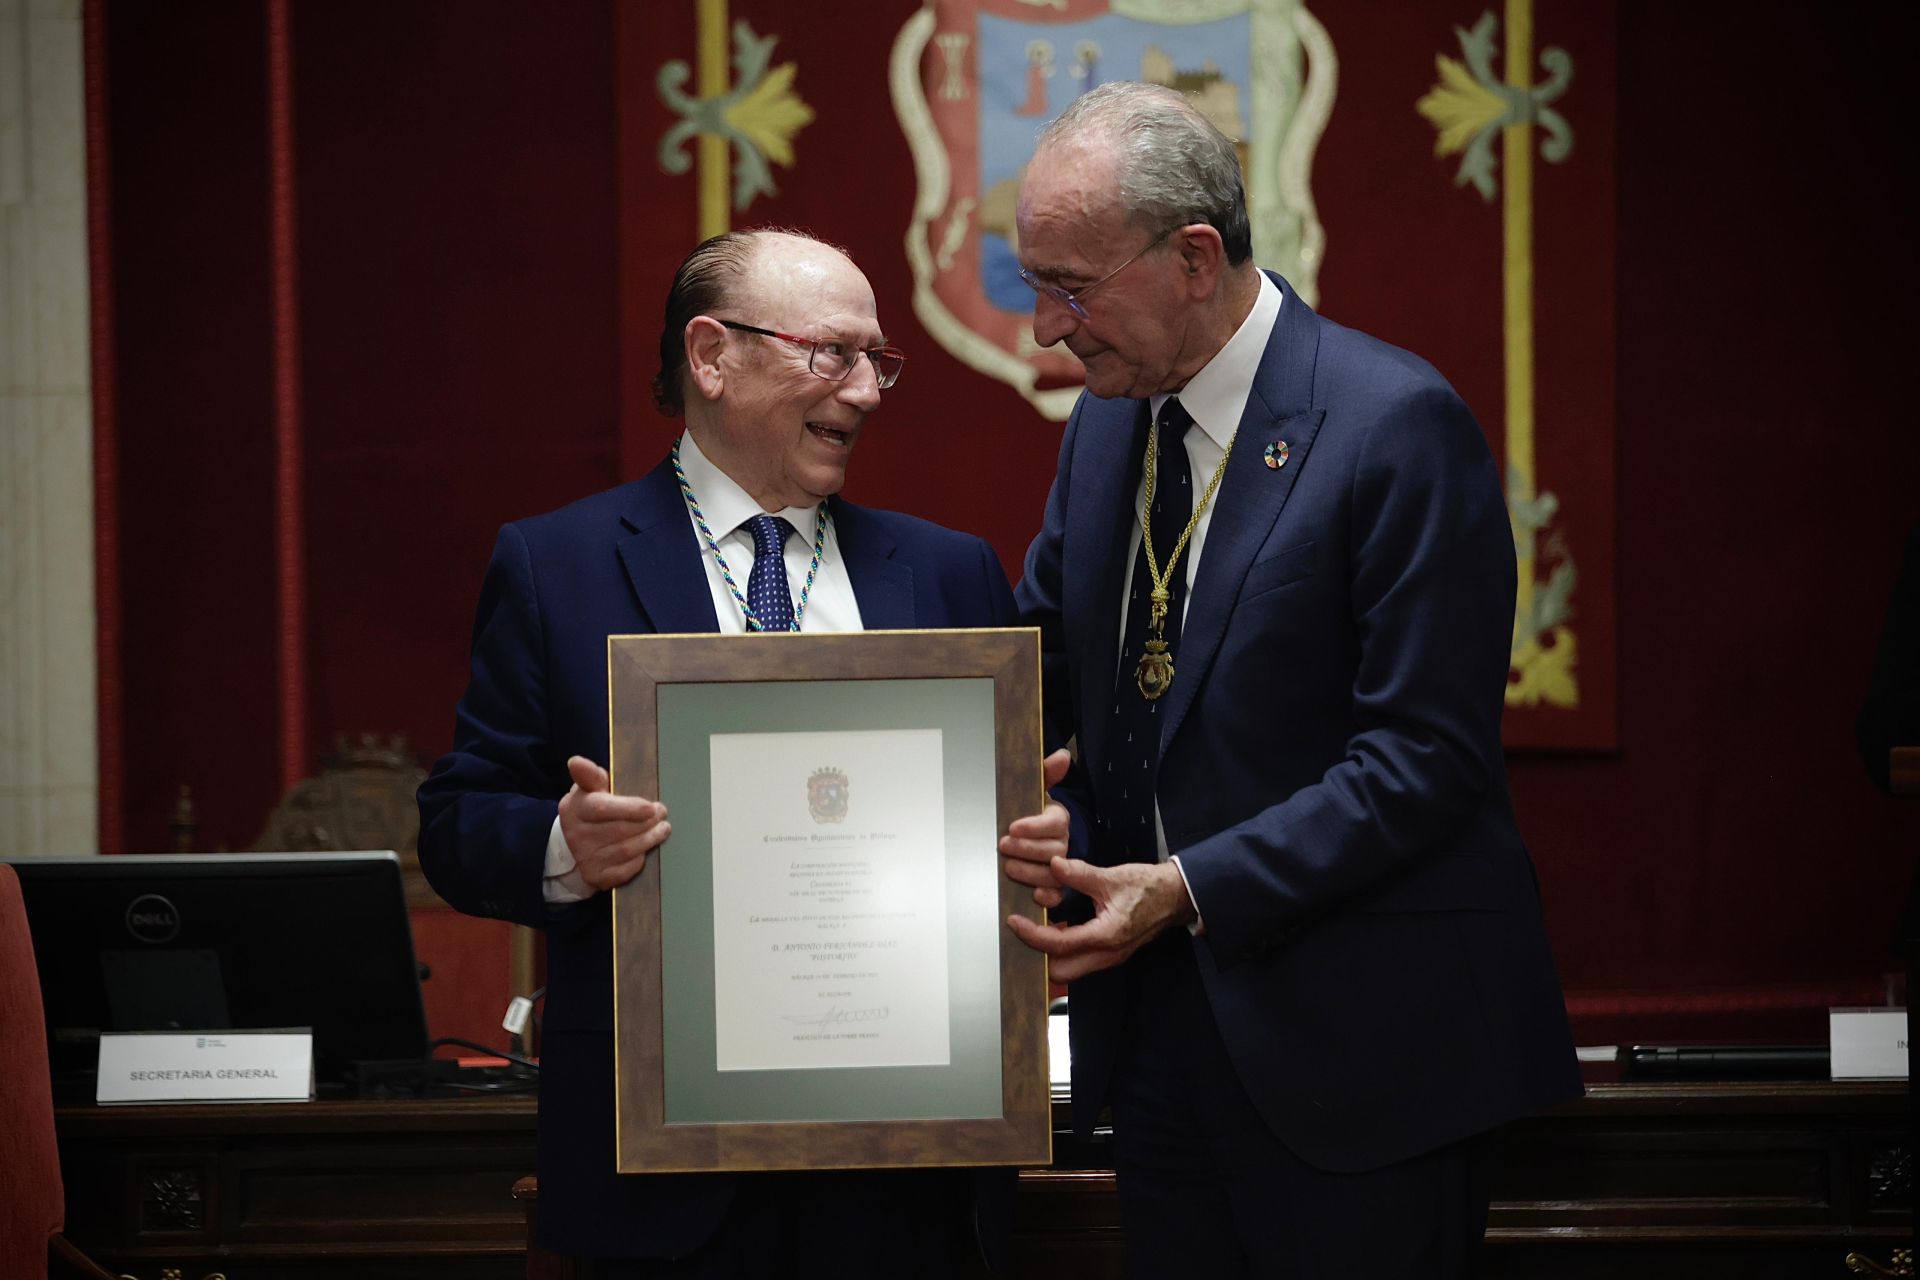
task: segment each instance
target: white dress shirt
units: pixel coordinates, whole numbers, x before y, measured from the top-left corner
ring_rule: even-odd
[[[838,548],[836,527],[829,516],[815,579],[801,614],[801,596],[814,555],[814,534],[821,503],[804,508],[792,507],[772,513],[786,519],[790,529],[784,548],[788,585],[803,633],[862,631],[863,627],[851,580]],[[764,509],[701,451],[689,431],[679,440],[682,470],[735,583],[744,596],[755,557],[753,538],[745,524]],[[578,872],[556,816],[547,841],[543,895],[548,904],[561,905],[582,900],[594,893]],[[687,519],[698,542],[720,634],[745,634],[745,617],[689,509]]]
[[[1221,350],[1177,392],[1152,395],[1148,411],[1156,418],[1169,395],[1176,395],[1197,426],[1184,435],[1193,492],[1196,503],[1235,436],[1283,301],[1282,293],[1264,273],[1258,273],[1259,291],[1250,312]],[[1188,587],[1183,599],[1183,624],[1215,505],[1210,502],[1198,519],[1178,567]],[[1124,583],[1131,581],[1143,534],[1142,515],[1145,509],[1145,480],[1143,476],[1134,499],[1133,555],[1128,561]],[[1170,855],[1156,797],[1154,819],[1158,859],[1164,862]],[[1120,594],[1120,646],[1124,648],[1130,594],[1124,586]],[[1176,856],[1172,861],[1186,879]],[[1179,652],[1172,654],[1178,672]],[[1259,447],[1251,440],[1241,447]]]

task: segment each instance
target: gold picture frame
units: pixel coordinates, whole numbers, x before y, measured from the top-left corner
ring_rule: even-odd
[[[996,840],[1014,820],[1043,806],[1038,633],[1031,628],[817,634],[614,636],[608,642],[612,789],[666,801],[673,834],[635,879],[613,893],[618,1170],[631,1173],[829,1168],[1048,1164],[1052,1158],[1045,961],[1005,927],[1009,914],[1044,919],[1029,891],[1002,874]],[[932,928],[901,924],[897,940],[847,903],[832,880],[802,879],[805,861],[769,862],[761,841],[823,841],[846,854],[831,866],[897,876],[936,857],[942,874],[886,901],[930,904]],[[889,1012],[889,1004],[848,1012],[815,1003],[771,1031],[767,1000],[845,996],[826,988],[846,977],[889,982],[927,998],[900,1002],[903,1023],[928,1025],[948,1056],[868,1062],[832,1056],[885,1052],[894,1028],[846,1029],[839,1020]],[[795,762],[851,748],[883,763],[856,780],[829,766],[795,780],[792,769],[727,770],[723,744],[767,743]],[[778,953],[812,947],[810,930],[849,929],[880,939],[830,944],[884,948],[862,958],[870,973],[809,973]],[[857,842],[897,837],[844,821],[848,794],[913,814],[908,841],[920,862],[895,861],[895,846]],[[752,1035],[780,1056],[742,1066],[715,1048],[741,1037],[721,1011],[737,1001],[759,1001]],[[931,802],[906,810],[905,759],[887,754],[897,740],[931,744]],[[733,833],[741,809],[763,824],[797,804],[817,823],[743,841]],[[717,882],[747,866],[747,897],[794,901],[792,914],[749,916]],[[884,947],[936,946],[938,965],[891,963]]]

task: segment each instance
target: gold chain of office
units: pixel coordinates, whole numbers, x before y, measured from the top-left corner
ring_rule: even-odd
[[[1179,560],[1223,478],[1237,434],[1229,438],[1223,454],[1170,555],[1164,572],[1159,567],[1152,538],[1151,519],[1156,483],[1157,440],[1159,424],[1157,420],[1150,425],[1144,463],[1143,536],[1142,547],[1151,580],[1149,633],[1136,669],[1136,684],[1145,699],[1156,700],[1168,690],[1174,677],[1174,666],[1164,634],[1170,599],[1169,585]]]

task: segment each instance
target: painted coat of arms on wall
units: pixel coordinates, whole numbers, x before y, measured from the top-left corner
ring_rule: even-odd
[[[926,0],[894,41],[889,72],[893,102],[914,158],[918,189],[905,249],[914,274],[914,311],[928,332],[963,364],[1015,387],[1048,418],[1064,420],[1083,383],[1080,365],[1064,348],[1039,349],[1031,336],[1032,294],[1017,274],[1017,191],[1039,131],[1076,97],[1107,81],[1144,80],[1180,89],[1239,147],[1253,226],[1255,260],[1281,271],[1311,303],[1325,243],[1309,183],[1314,151],[1333,105],[1336,65],[1331,41],[1301,0]]]

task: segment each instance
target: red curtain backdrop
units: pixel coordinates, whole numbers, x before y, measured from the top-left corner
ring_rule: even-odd
[[[1920,285],[1892,169],[1907,163],[1899,96],[1917,19],[1906,7],[1704,9],[1623,0],[1611,29],[1615,74],[1602,77],[1604,36],[1541,0],[1536,44],[1568,46],[1578,71],[1560,106],[1577,131],[1568,165],[1536,164],[1541,423],[1550,386],[1582,386],[1611,346],[1612,375],[1553,422],[1612,424],[1614,535],[1570,524],[1569,541],[1612,551],[1613,574],[1583,573],[1582,592],[1615,589],[1617,727],[1611,751],[1514,755],[1515,802],[1538,864],[1553,940],[1583,1039],[1742,1031],[1820,1037],[1824,1003],[1875,994],[1920,839],[1920,809],[1870,788],[1851,735],[1903,536],[1920,515],[1920,438],[1900,397],[1906,303]],[[666,274],[698,235],[693,178],[661,175],[651,151],[673,119],[651,82],[659,61],[696,57],[693,5],[335,2],[292,5],[299,251],[308,749],[317,759],[335,731],[403,731],[427,759],[448,747],[480,575],[497,525],[606,486],[662,455],[672,431],[632,392],[650,376]],[[160,850],[178,783],[193,783],[206,847],[250,843],[278,794],[266,57],[261,5],[245,0],[161,7],[108,0],[105,7],[114,367],[115,556],[101,581],[119,617],[118,716],[102,724],[123,805],[102,838],[110,849]],[[915,4],[891,0],[822,22],[760,0],[734,0],[815,111],[763,212],[848,243],[876,286],[883,321],[914,361],[861,444],[850,494],[984,533],[1014,573],[1038,519],[1059,434],[1012,391],[968,373],[916,328],[903,250],[914,179],[876,68]],[[1458,188],[1413,105],[1479,10],[1404,1],[1386,18],[1353,3],[1315,5],[1343,59],[1341,87],[1313,181],[1328,230],[1323,309],[1434,359],[1498,437],[1498,214]],[[436,1033],[490,1036],[500,1002],[451,996],[433,1012]],[[1610,222],[1615,249],[1602,270],[1547,234]],[[1592,294],[1568,284],[1575,269],[1612,278]]]
[[[916,284],[901,242],[913,224],[918,171],[888,86],[889,58],[916,5],[879,6],[861,23],[808,23],[774,0],[730,0],[725,16],[773,45],[772,67],[792,66],[791,91],[813,116],[793,137],[794,165],[770,167],[777,190],[729,213],[731,226],[794,225],[847,246],[875,284],[883,324],[912,354],[908,372],[864,437],[849,492],[988,535],[1016,576],[1050,477],[1060,431],[1005,384],[967,367],[923,328],[908,303]],[[1504,454],[1503,188],[1488,197],[1456,183],[1457,157],[1435,156],[1435,128],[1414,106],[1437,80],[1436,55],[1462,60],[1455,25],[1471,26],[1483,11],[1430,0],[1392,0],[1389,4],[1312,6],[1337,57],[1337,96],[1312,169],[1312,195],[1328,241],[1318,281],[1321,311],[1428,357],[1473,404],[1497,454]],[[1547,131],[1532,129],[1533,324],[1527,358],[1537,380],[1537,478],[1560,512],[1537,541],[1557,549],[1541,570],[1570,557],[1579,568],[1570,631],[1579,639],[1578,706],[1513,706],[1506,733],[1510,745],[1590,748],[1614,746],[1614,140],[1616,19],[1611,5],[1543,0],[1533,5],[1536,54],[1556,49],[1575,69],[1569,86],[1550,106],[1571,124],[1573,151],[1558,163],[1539,155]],[[694,5],[624,5],[617,8],[622,319],[624,474],[636,475],[657,461],[671,435],[650,400],[660,303],[678,260],[699,234],[699,169],[670,173],[660,144],[684,119],[659,87],[663,69],[679,63],[691,76],[681,92],[697,93],[702,34]],[[1055,112],[1074,94],[1068,60],[1074,35],[1108,10],[1105,0],[1039,8],[1013,0],[937,0],[921,63],[926,103],[954,147],[950,206],[973,194],[984,50],[980,19],[1017,26],[1058,50],[1050,75],[1037,79]],[[962,39],[965,96],[945,97],[941,35]],[[1112,57],[1099,65],[1102,78],[1138,73]],[[948,221],[944,209],[924,235],[937,248]],[[1232,65],[1231,29],[1217,36],[1219,61]],[[1493,70],[1505,75],[1504,29],[1497,30]],[[1162,28],[1153,38],[1180,49],[1179,28]],[[976,261],[970,239],[956,257],[963,267]],[[1493,169],[1497,185],[1508,178],[1504,158]]]

